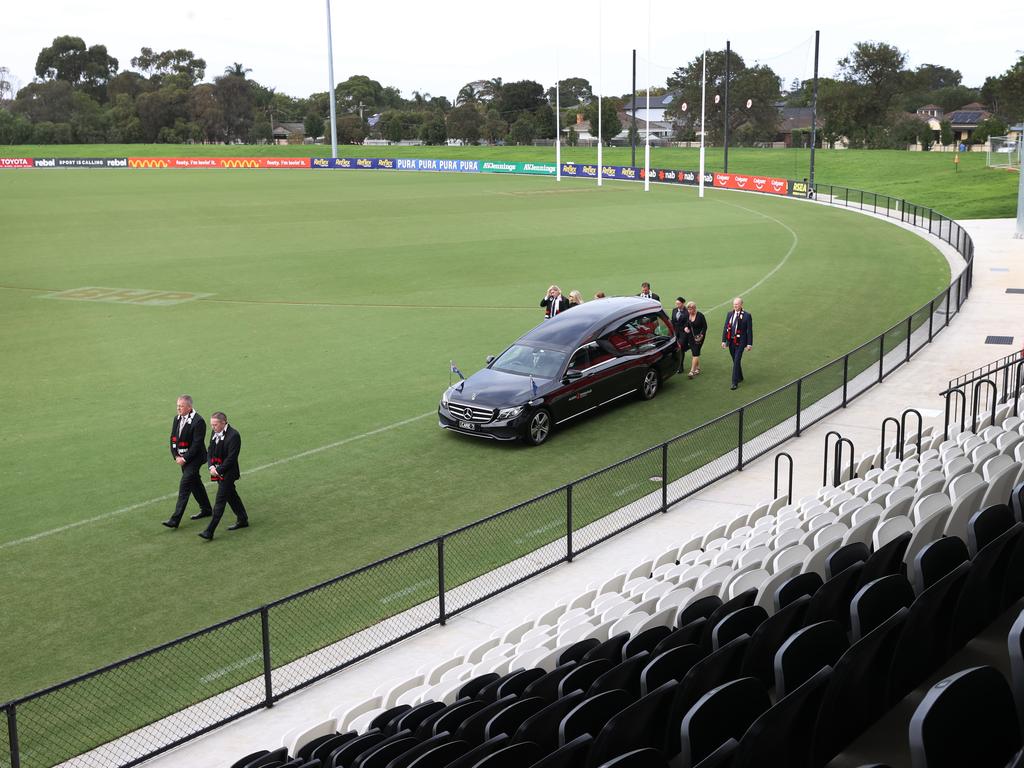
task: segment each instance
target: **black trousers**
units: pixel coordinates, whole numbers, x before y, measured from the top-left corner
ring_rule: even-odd
[[[209,534],[213,534],[220,521],[226,506],[230,506],[239,523],[247,523],[248,519],[246,510],[242,501],[236,490],[234,480],[224,479],[217,482],[218,488],[213,508],[212,518],[206,530]]]
[[[194,497],[199,506],[201,514],[209,514],[211,510],[211,504],[206,490],[200,477],[200,470],[206,466],[204,462],[193,461],[181,466],[182,473],[175,510],[171,518],[174,523],[178,524],[183,516],[190,496]]]
[[[743,373],[741,363],[742,356],[745,349],[744,345],[739,345],[729,344],[729,350],[733,360],[732,385],[734,386],[743,381]]]

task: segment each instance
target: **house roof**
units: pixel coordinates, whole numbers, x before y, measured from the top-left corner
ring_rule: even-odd
[[[779,124],[778,131],[781,133],[789,133],[795,130],[803,130],[810,129],[812,123],[813,109],[809,107],[781,107],[779,110]],[[823,120],[819,117],[816,124],[820,127],[823,127]]]
[[[286,136],[295,133],[304,135],[304,124],[300,122],[275,122],[273,129],[273,134],[275,135]]]
[[[917,111],[928,110],[936,110],[943,111],[942,105],[932,104],[928,104],[918,107]]]
[[[671,92],[660,96],[651,95],[650,100],[650,109],[665,109],[680,100],[680,94]],[[647,108],[647,101],[646,92],[638,92],[636,95],[636,107],[638,111]],[[628,96],[624,101],[627,113],[632,107],[632,98]]]
[[[979,125],[979,124],[993,115],[982,109],[971,109],[963,108],[946,114],[945,117],[953,127],[971,127]]]

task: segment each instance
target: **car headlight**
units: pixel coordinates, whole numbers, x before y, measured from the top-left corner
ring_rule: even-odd
[[[442,394],[441,401],[441,405],[447,409],[449,402],[449,396],[451,391],[451,387]]]
[[[524,406],[501,409],[498,415],[498,420],[507,420],[515,418],[522,413]]]

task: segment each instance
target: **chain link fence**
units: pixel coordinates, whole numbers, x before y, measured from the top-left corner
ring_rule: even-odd
[[[273,703],[280,698],[531,577],[700,491],[845,405],[900,366],[944,328],[966,298],[971,288],[973,243],[960,225],[932,211],[889,196],[818,184],[814,197],[820,202],[865,210],[923,228],[951,244],[963,257],[967,266],[936,299],[880,336],[819,369],[743,407],[577,481],[398,554],[175,641],[5,705],[6,716],[0,731],[0,768],[44,768],[62,763],[77,768],[127,768],[226,722]]]

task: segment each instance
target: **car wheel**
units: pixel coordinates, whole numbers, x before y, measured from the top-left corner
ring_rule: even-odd
[[[639,392],[641,399],[646,400],[652,400],[657,394],[660,387],[660,377],[656,369],[652,367],[645,372],[644,377]]]
[[[550,412],[544,408],[540,408],[531,415],[527,423],[524,439],[528,444],[535,446],[543,444],[548,438],[551,432],[552,426],[552,422]]]

